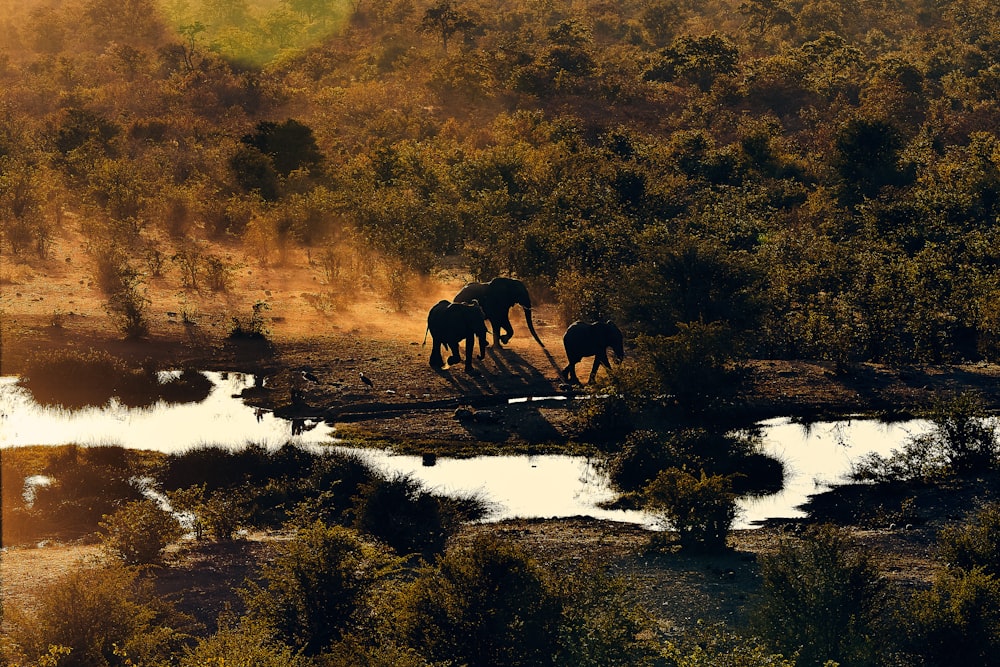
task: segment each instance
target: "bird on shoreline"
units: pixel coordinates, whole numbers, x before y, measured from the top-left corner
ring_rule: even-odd
[[[362,382],[370,388],[374,387],[373,381],[362,372],[359,372],[359,377]]]

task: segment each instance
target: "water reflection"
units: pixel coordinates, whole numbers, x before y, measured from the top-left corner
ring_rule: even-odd
[[[286,420],[244,404],[239,395],[244,389],[254,386],[254,375],[207,372],[213,389],[202,403],[173,404],[159,403],[147,408],[129,408],[114,400],[104,407],[76,410],[39,406],[14,378],[0,378],[0,447],[24,445],[112,444],[171,453],[202,445],[239,447],[251,442],[275,448],[289,442],[310,446],[326,446],[335,442],[333,428],[318,420]],[[490,521],[511,517],[542,518],[580,515],[650,525],[653,519],[644,512],[600,509],[599,505],[616,496],[592,460],[574,456],[487,456],[462,459],[428,456],[401,456],[382,451],[354,450],[385,472],[409,474],[427,487],[441,493],[457,495],[478,494],[496,507]],[[901,449],[906,440],[930,429],[930,422],[917,420],[890,424],[860,419],[802,425],[783,418],[762,423],[764,453],[785,463],[785,487],[778,494],[741,500],[737,527],[751,527],[768,518],[798,518],[804,514],[796,508],[813,495],[844,479],[854,462],[872,451],[886,456],[894,449]]]
[[[323,442],[332,439],[333,429],[318,421],[306,420],[293,424],[270,413],[247,406],[238,396],[243,390],[254,385],[254,375],[240,373],[204,372],[213,385],[207,397],[199,403],[168,403],[161,401],[148,407],[130,408],[113,398],[107,405],[74,410],[37,404],[26,389],[18,385],[16,378],[0,377],[0,447],[28,445],[56,445],[74,443],[82,445],[117,444],[128,448],[147,449],[170,453],[205,444],[234,447],[253,442],[275,447],[288,442]]]

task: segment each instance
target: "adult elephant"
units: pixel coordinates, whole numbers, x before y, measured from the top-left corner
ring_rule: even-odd
[[[468,284],[455,295],[454,302],[466,303],[474,300],[478,301],[486,317],[491,323],[495,347],[507,343],[513,335],[513,330],[509,316],[509,310],[516,304],[522,306],[529,331],[540,346],[545,347],[534,329],[531,310],[532,305],[526,286],[519,280],[503,277],[496,277],[488,283],[473,282]]]
[[[575,321],[568,327],[563,337],[563,342],[569,364],[561,372],[570,383],[581,384],[576,374],[575,366],[584,357],[595,356],[588,383],[593,383],[599,366],[603,365],[610,371],[611,365],[607,356],[607,348],[611,348],[619,362],[624,358],[623,334],[611,320],[589,322]]]
[[[477,302],[467,303],[453,303],[442,299],[429,311],[427,328],[432,338],[432,349],[430,357],[430,365],[434,368],[443,368],[444,362],[441,351],[442,344],[450,350],[448,365],[458,364],[461,360],[460,344],[462,340],[466,340],[466,352],[465,371],[472,375],[479,375],[472,365],[475,338],[479,338],[480,350],[479,359],[484,358],[487,332],[483,310]]]

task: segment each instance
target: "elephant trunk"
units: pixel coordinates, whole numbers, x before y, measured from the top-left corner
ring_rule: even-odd
[[[532,319],[532,314],[530,306],[522,306],[524,310],[525,314],[526,323],[529,330],[531,334],[541,347],[545,348],[545,344],[541,340],[535,330]]]

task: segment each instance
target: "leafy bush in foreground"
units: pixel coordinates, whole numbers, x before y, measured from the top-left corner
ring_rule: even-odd
[[[960,524],[946,526],[939,535],[939,547],[941,556],[949,566],[969,570],[980,568],[994,576],[1000,576],[1000,503],[991,503],[972,513]]]
[[[876,641],[878,617],[882,610],[883,583],[871,555],[851,544],[845,531],[831,526],[819,526],[808,531],[802,540],[784,542],[776,553],[761,557],[762,586],[750,618],[752,627],[769,645],[786,655],[798,654],[800,665],[816,665],[828,660],[854,665],[879,665]]]
[[[900,631],[892,634],[898,639],[899,647],[913,664],[938,665],[997,665],[1000,652],[1000,581],[980,567],[969,570],[955,569],[942,571],[937,576],[931,589],[915,593],[897,616]]]
[[[677,533],[681,548],[708,552],[725,550],[728,532],[737,515],[736,497],[732,490],[731,478],[719,475],[707,475],[703,470],[698,477],[683,469],[670,468],[661,472],[644,490],[648,509]]]
[[[156,594],[150,581],[140,577],[135,570],[122,567],[90,568],[80,566],[41,588],[31,611],[12,605],[5,613],[5,621],[10,623],[10,638],[19,655],[9,656],[13,664],[33,663],[48,655],[52,646],[68,647],[71,652],[59,660],[60,667],[102,667],[122,664],[119,654],[126,654],[136,664],[155,664],[180,653],[195,628],[190,617],[181,614]]]
[[[330,527],[316,521],[313,525],[300,528],[293,539],[281,545],[275,558],[263,565],[260,572],[262,583],[251,582],[241,593],[247,605],[248,617],[263,621],[279,640],[308,655],[317,655],[348,631],[370,588],[396,561],[376,547],[362,541],[355,531],[339,526]]]
[[[112,514],[104,516],[103,521],[99,524],[102,530],[101,539],[104,550],[127,565],[141,565],[156,562],[164,548],[182,535],[182,529],[176,517],[162,508],[154,500],[144,499],[126,504]]]

